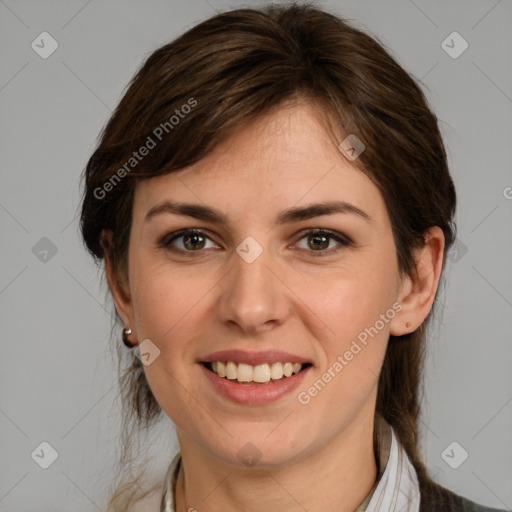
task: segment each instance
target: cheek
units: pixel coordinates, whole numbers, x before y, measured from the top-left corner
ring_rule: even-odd
[[[134,296],[134,311],[138,337],[142,339],[150,339],[160,350],[159,357],[150,365],[144,367],[146,378],[154,396],[162,408],[173,421],[182,428],[191,429],[192,418],[203,418],[205,411],[190,398],[193,388],[190,383],[198,377],[194,372],[199,370],[193,368],[194,352],[201,337],[200,326],[204,324],[205,315],[209,314],[205,309],[207,303],[205,295],[214,283],[205,288],[205,280],[198,277],[161,266],[146,266],[144,271],[138,278]],[[183,414],[185,408],[188,412]]]
[[[349,342],[367,329],[373,326],[392,305],[393,301],[393,288],[389,274],[374,266],[370,272],[363,269],[353,269],[349,272],[345,272],[338,277],[333,276],[323,284],[317,281],[310,284],[307,294],[309,304],[311,308],[326,325],[331,336],[336,340],[335,345],[339,345],[342,341]],[[385,322],[384,328],[379,321],[377,328],[385,331],[389,329],[389,322]]]
[[[339,376],[331,391],[343,389],[343,393],[350,403],[357,403],[360,396],[367,394],[377,381],[383,361],[389,337],[389,323],[381,319],[381,314],[387,310],[375,301],[349,303],[338,315],[334,328],[337,335],[329,340],[324,340],[324,348],[326,355],[326,370]]]
[[[324,336],[321,341],[325,359],[321,368],[323,372],[321,380],[332,382],[326,395],[324,404],[331,404],[337,401],[343,395],[344,404],[340,409],[339,414],[345,414],[347,409],[356,409],[367,397],[376,384],[385,355],[389,334],[389,326],[395,312],[390,302],[391,294],[375,280],[346,279],[332,286],[329,293],[322,298],[322,317],[329,326],[328,336]]]
[[[322,409],[335,403],[339,404],[337,409],[340,416],[354,414],[358,407],[367,400],[377,383],[387,346],[390,322],[394,315],[391,277],[384,266],[375,261],[371,266],[354,268],[340,277],[331,279],[323,289],[316,284],[310,288],[310,305],[315,312],[328,327],[320,339],[323,356],[319,389],[326,383],[326,391],[322,398],[316,401],[316,407]],[[339,397],[343,397],[341,405]]]
[[[134,267],[133,278],[133,295],[134,313],[138,336],[142,339],[149,338],[159,347],[161,351],[171,355],[193,348],[190,341],[198,336],[198,327],[204,324],[205,318],[209,313],[208,293],[213,293],[216,281],[214,276],[207,277],[197,270],[173,267],[166,263],[155,263],[148,260],[138,262],[140,273]],[[180,358],[186,357],[186,354],[181,354]]]
[[[193,295],[183,288],[183,284],[179,278],[171,279],[165,274],[148,271],[133,297],[134,305],[134,311],[139,335],[150,338],[159,345],[186,316],[187,311],[192,308]],[[191,288],[194,283],[187,283]]]

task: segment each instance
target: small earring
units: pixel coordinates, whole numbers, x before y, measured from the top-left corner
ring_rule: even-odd
[[[406,328],[409,328],[411,325],[411,323],[409,322],[406,323]]]
[[[122,332],[122,340],[124,344],[126,347],[131,349],[135,347],[136,345],[137,344],[132,344],[128,339],[128,337],[132,332],[133,331],[129,328],[124,328]]]

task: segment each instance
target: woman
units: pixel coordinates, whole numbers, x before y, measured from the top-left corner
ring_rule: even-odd
[[[235,10],[212,17],[153,53],[139,70],[103,132],[100,143],[87,164],[81,224],[85,244],[95,258],[102,259],[126,346],[135,352],[120,379],[126,411],[125,449],[135,428],[148,427],[165,414],[175,423],[180,450],[170,465],[157,498],[161,511],[243,510],[430,511],[488,510],[441,487],[432,480],[420,456],[418,418],[420,385],[426,329],[432,315],[446,256],[455,236],[454,216],[456,197],[436,119],[419,87],[377,41],[332,15],[310,5]],[[120,486],[109,505],[114,510],[126,510],[138,499],[137,481],[128,484],[131,495]]]

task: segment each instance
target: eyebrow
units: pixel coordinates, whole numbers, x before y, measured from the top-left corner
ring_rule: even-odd
[[[344,201],[333,201],[329,202],[312,204],[302,207],[293,207],[283,211],[277,216],[276,225],[282,225],[305,220],[324,215],[330,215],[338,213],[353,214],[358,216],[370,223],[372,222],[370,215],[356,206]],[[167,200],[151,208],[145,215],[144,222],[148,222],[156,216],[161,214],[168,213],[177,215],[186,216],[201,220],[219,224],[229,225],[229,220],[222,212],[214,208],[204,205],[171,201]]]

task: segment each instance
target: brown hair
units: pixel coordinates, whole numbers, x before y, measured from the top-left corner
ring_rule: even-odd
[[[453,220],[456,204],[456,195],[437,121],[416,81],[403,69],[378,40],[353,27],[341,18],[310,5],[293,3],[286,6],[267,6],[260,9],[240,9],[216,15],[192,28],[175,40],[152,53],[137,72],[114,113],[102,132],[100,142],[87,164],[84,174],[85,185],[81,218],[82,233],[87,248],[99,262],[107,253],[121,277],[125,276],[134,187],[139,180],[175,171],[199,161],[239,126],[282,105],[285,100],[304,98],[315,102],[329,113],[328,125],[337,133],[355,134],[367,148],[353,163],[373,181],[383,195],[391,221],[400,275],[413,275],[415,268],[413,249],[424,245],[423,233],[431,226],[440,226],[445,236],[444,266],[446,254],[454,240],[456,227]],[[377,410],[395,430],[418,474],[422,496],[434,486],[420,454],[418,419],[426,333],[433,309],[424,323],[412,333],[399,337],[391,336],[379,380]],[[131,474],[130,451],[135,430],[149,429],[163,414],[147,383],[140,360],[125,354],[124,346],[118,342],[120,382],[123,407],[123,448],[120,467],[127,465],[126,474]],[[138,491],[137,480],[123,485],[119,484],[109,505],[115,505],[129,488],[132,492],[118,509],[125,509]],[[150,140],[156,144],[140,159],[133,160],[133,152],[144,146],[151,147]],[[108,231],[112,239],[101,236]]]

